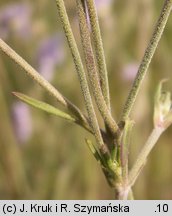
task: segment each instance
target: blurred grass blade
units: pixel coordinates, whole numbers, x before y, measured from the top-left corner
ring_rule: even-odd
[[[50,105],[46,103],[35,99],[21,93],[16,92],[12,92],[13,94],[14,95],[22,101],[34,107],[44,111],[50,114],[52,114],[62,118],[68,120],[72,122],[76,122],[76,119],[74,118],[70,115]]]

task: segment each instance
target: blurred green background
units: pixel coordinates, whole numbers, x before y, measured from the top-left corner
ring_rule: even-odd
[[[98,165],[85,144],[84,139],[91,136],[81,128],[20,103],[10,92],[18,91],[55,105],[57,103],[52,99],[16,65],[2,53],[0,53],[0,183],[0,199],[114,199],[114,193],[108,185]],[[55,1],[39,0],[27,0],[23,1],[11,0],[0,0],[0,36],[21,55],[62,93],[85,112],[83,100],[72,60],[57,13]],[[96,0],[108,68],[111,94],[111,101],[113,108],[113,115],[119,120],[121,110],[150,37],[164,1],[160,0]],[[131,165],[134,161],[137,154],[147,138],[153,126],[152,118],[153,114],[154,92],[159,81],[164,78],[170,79],[164,86],[172,92],[172,80],[171,76],[172,64],[172,15],[154,57],[132,113],[132,117],[135,122],[129,155]],[[134,188],[135,199],[172,199],[172,126],[163,135],[158,142]],[[81,49],[75,1],[65,0],[66,5],[72,27],[79,46]]]

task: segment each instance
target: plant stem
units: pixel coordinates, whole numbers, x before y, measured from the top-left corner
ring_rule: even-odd
[[[172,0],[165,0],[160,16],[157,22],[156,26],[149,43],[144,55],[137,74],[135,79],[133,85],[126,102],[123,111],[122,116],[122,120],[125,120],[130,114],[132,108],[136,99],[137,95],[143,80],[146,74],[148,68],[156,49],[158,45],[163,32],[170,14],[172,7]]]
[[[134,200],[133,190],[132,192],[131,188],[128,194],[128,198],[126,199],[130,200]]]
[[[157,141],[163,132],[164,130],[165,129],[161,127],[158,127],[154,128],[146,143],[143,147],[143,148],[137,158],[136,161],[131,170],[129,173],[129,185],[131,188],[135,182],[139,174],[144,166],[148,156],[151,151],[155,145]]]
[[[119,128],[118,127],[116,123],[112,117],[109,109],[108,108],[104,99],[100,85],[99,79],[96,67],[96,65],[92,48],[91,43],[89,30],[84,7],[84,4],[82,0],[77,0],[77,7],[79,19],[80,28],[81,36],[82,43],[84,52],[87,70],[89,79],[92,89],[95,100],[98,108],[105,122],[109,128],[112,134],[115,135]]]
[[[95,45],[96,57],[98,65],[100,81],[102,92],[103,95],[107,106],[108,106],[109,110],[111,109],[110,104],[109,85],[108,80],[108,76],[104,51],[101,34],[99,24],[96,8],[94,0],[88,0],[84,2],[87,4],[89,14],[90,22],[92,29],[94,45]]]
[[[81,86],[82,92],[85,102],[86,107],[88,114],[90,125],[92,129],[95,136],[97,142],[100,146],[104,146],[104,144],[100,131],[98,123],[94,109],[88,85],[82,62],[77,46],[75,39],[73,35],[71,27],[69,21],[68,17],[63,0],[56,0],[57,7],[61,22],[67,39],[69,46],[75,65],[79,80]]]
[[[128,161],[129,147],[131,140],[131,134],[134,122],[132,121],[128,119],[129,120],[126,120],[125,126],[124,128],[122,137],[120,147],[120,159],[122,170],[122,174],[124,182],[128,182]]]
[[[68,109],[69,109],[69,111],[81,121],[81,125],[82,125],[87,128],[89,128],[89,126],[87,120],[79,109],[67,99],[59,93],[59,91],[54,87],[46,80],[29,64],[20,56],[10,47],[1,39],[0,40],[0,49],[16,63],[22,68],[26,71],[27,74],[41,86],[51,95],[61,104]]]

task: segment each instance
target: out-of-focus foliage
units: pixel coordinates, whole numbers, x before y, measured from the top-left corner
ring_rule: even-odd
[[[79,127],[18,102],[10,92],[18,91],[56,106],[55,102],[17,66],[0,52],[0,175],[0,199],[114,199],[113,191],[109,188],[99,167],[85,144],[84,137],[92,138],[89,134]],[[57,15],[55,1],[35,0],[0,0],[0,36],[9,44],[67,97],[84,110],[83,100],[71,56]],[[128,0],[124,1],[116,0],[107,1],[103,0],[96,0],[99,16],[109,75],[111,98],[114,116],[119,119],[123,105],[128,93],[159,13],[164,0]],[[164,85],[172,92],[172,77],[171,73],[172,63],[172,32],[171,17],[157,51],[154,57],[142,89],[137,99],[136,105],[132,113],[135,124],[130,151],[130,164],[134,161],[138,152],[149,134],[153,125],[153,113],[154,93],[160,79],[169,78],[169,82]],[[169,128],[160,140],[150,157],[146,166],[135,187],[136,199],[172,199],[172,171],[171,167],[172,159],[172,128]],[[75,5],[75,1],[67,0],[65,2],[75,36],[79,47],[81,47]]]

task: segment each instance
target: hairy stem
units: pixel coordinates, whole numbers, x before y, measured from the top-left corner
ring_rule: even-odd
[[[80,83],[82,91],[83,96],[85,101],[86,108],[88,113],[90,125],[92,129],[95,136],[97,142],[100,146],[104,146],[103,140],[101,135],[99,127],[94,109],[91,96],[90,94],[88,85],[82,62],[78,49],[75,39],[73,35],[71,27],[69,21],[68,17],[63,0],[56,0],[57,7],[61,22],[67,39],[69,46],[75,65],[78,76]]]
[[[112,134],[115,135],[118,130],[118,127],[116,123],[112,117],[110,111],[107,106],[103,96],[102,94],[102,90],[101,89],[98,75],[96,65],[92,48],[91,43],[89,30],[84,7],[84,4],[82,0],[77,0],[77,6],[79,19],[81,36],[82,42],[85,58],[88,75],[92,89],[95,100],[98,108],[105,122],[109,128]]]
[[[148,156],[155,145],[157,141],[163,132],[165,128],[157,127],[155,128],[154,128],[146,143],[143,147],[143,148],[139,154],[134,165],[129,173],[129,185],[132,186],[135,182],[146,162]]]
[[[127,120],[125,124],[125,126],[123,132],[121,144],[120,147],[121,145],[120,154],[120,158],[122,170],[122,173],[124,182],[128,182],[128,159],[129,151],[129,147],[131,140],[131,134],[133,127],[133,121],[129,120]]]
[[[81,125],[82,125],[90,131],[88,123],[86,119],[80,110],[73,104],[67,99],[59,93],[59,91],[54,87],[46,80],[29,64],[20,56],[10,47],[1,39],[0,40],[0,49],[16,63],[22,68],[26,71],[26,73],[42,87],[51,95],[61,104],[65,107],[75,116],[81,121]]]
[[[151,61],[156,49],[158,45],[163,32],[170,14],[172,7],[172,0],[165,0],[161,13],[150,41],[146,50],[143,58],[139,68],[131,90],[128,97],[124,107],[122,115],[122,119],[125,120],[130,114],[132,108],[136,99],[137,95],[143,80],[145,76],[149,65]]]
[[[106,103],[110,111],[110,108],[111,110],[110,103],[109,86],[108,79],[108,75],[107,70],[106,63],[103,46],[101,34],[99,24],[97,13],[94,0],[88,0],[84,2],[86,2],[88,9],[90,21],[91,26],[93,35],[93,41],[95,46],[96,56],[97,61],[98,65],[100,81],[102,92],[103,95]]]

